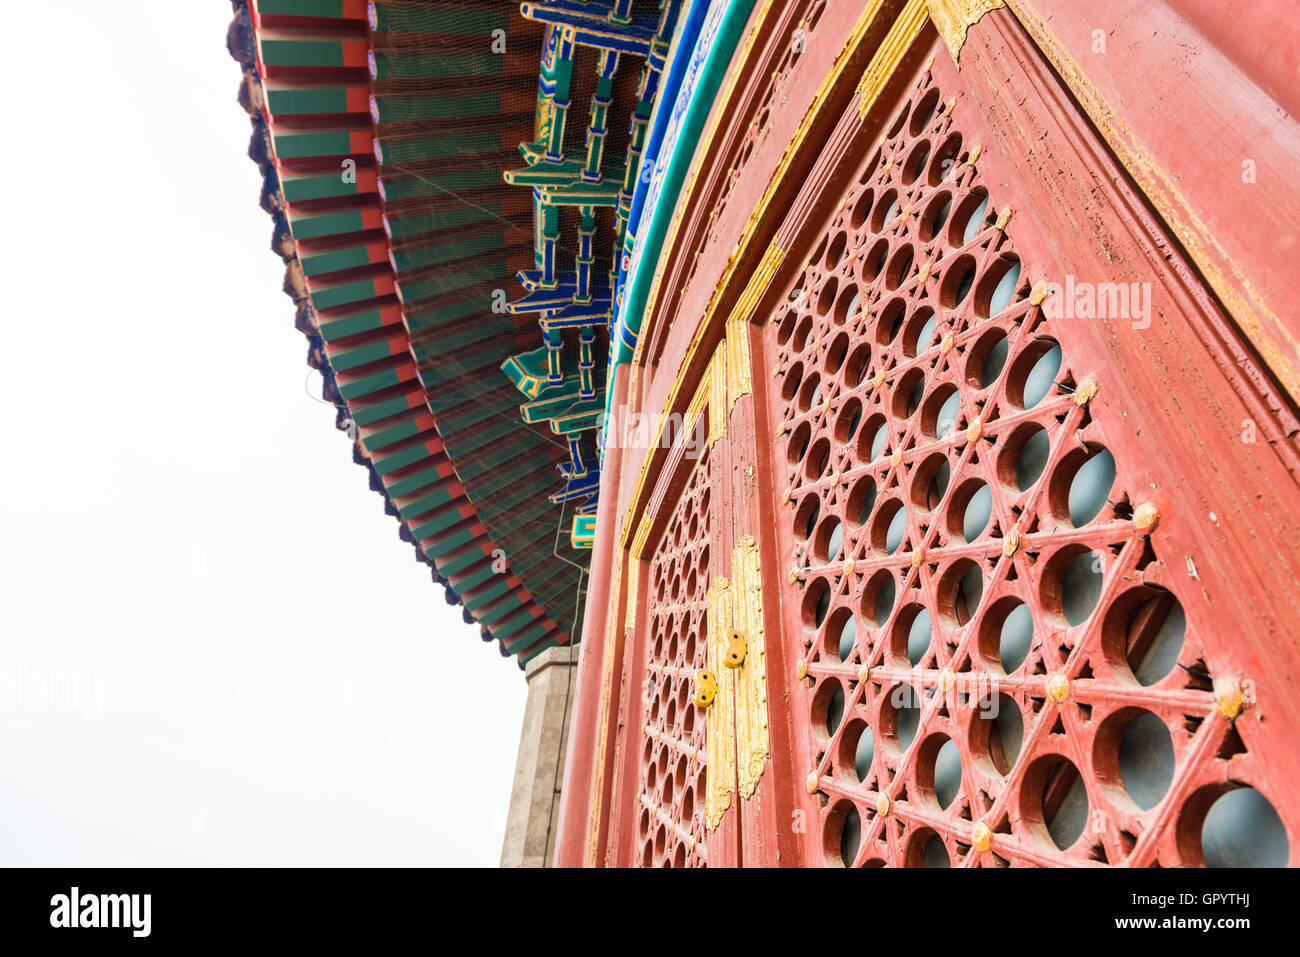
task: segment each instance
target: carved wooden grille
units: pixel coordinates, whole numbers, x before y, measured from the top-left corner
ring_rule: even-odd
[[[696,671],[707,666],[707,593],[710,582],[710,508],[709,457],[707,451],[699,459],[654,552],[649,569],[649,624],[645,683],[636,858],[638,866],[706,867],[705,820],[707,751],[705,712],[693,704]]]
[[[715,207],[714,218],[720,219],[729,202],[734,187],[757,147],[769,135],[776,112],[784,108],[787,89],[794,69],[810,44],[819,40],[815,33],[826,7],[827,0],[813,0],[788,37],[784,54],[770,77],[754,119],[747,127],[745,134],[730,161],[724,190]]]
[[[812,43],[825,42],[825,38],[816,34],[829,0],[801,0],[808,5],[785,38],[783,54],[771,73],[759,104],[741,139],[728,154],[726,160],[726,176],[719,195],[713,205],[706,242],[717,242],[714,226],[722,220],[736,186],[757,148],[771,132],[776,114],[786,108],[786,97],[795,67]],[[699,264],[698,256],[691,264],[682,289],[690,288]]]
[[[1216,680],[1214,648],[1232,640],[1184,617],[1166,561],[1194,561],[1192,556],[1164,556],[1144,526],[1150,505],[1109,451],[1089,408],[1088,370],[1071,366],[1067,322],[1052,323],[1027,279],[980,176],[977,148],[963,139],[949,102],[927,73],[915,84],[862,175],[851,187],[764,339],[779,401],[772,404],[782,552],[792,560],[785,604],[788,634],[801,636],[812,737],[801,768],[821,804],[819,833],[827,863],[857,866],[990,866],[1086,863],[1166,866],[1203,863],[1201,829],[1212,804],[1226,792],[1259,782],[1259,756],[1248,756],[1232,722],[1236,689]]]

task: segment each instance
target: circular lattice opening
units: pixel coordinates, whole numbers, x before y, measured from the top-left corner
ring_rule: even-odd
[[[831,240],[827,249],[825,263],[826,269],[833,269],[838,266],[843,259],[847,246],[847,233],[841,230]],[[830,292],[833,299],[835,286],[831,285]],[[824,315],[827,309],[823,308],[818,311]],[[826,300],[828,306],[830,300]]]
[[[915,667],[923,660],[930,646],[933,634],[932,620],[929,609],[917,602],[905,606],[897,615],[890,637],[890,649],[893,656],[901,666]]]
[[[814,530],[820,513],[820,497],[814,492],[807,495],[801,500],[795,514],[793,525],[796,536],[802,540],[808,539]]]
[[[876,341],[882,345],[888,345],[898,334],[904,324],[905,312],[905,304],[902,299],[895,298],[889,301],[881,310],[876,329]]]
[[[982,766],[985,772],[1004,777],[1009,774],[1020,754],[1024,735],[1024,719],[1020,707],[1012,697],[1004,693],[990,692],[979,700],[975,718],[971,723],[970,738],[971,753],[975,761]]]
[[[904,245],[897,250],[888,263],[885,274],[885,284],[888,289],[897,289],[911,274],[914,261],[914,253],[910,245]]]
[[[1173,671],[1182,650],[1186,628],[1186,618],[1183,608],[1172,592],[1152,586],[1139,586],[1125,591],[1110,604],[1103,619],[1102,632],[1102,646],[1106,659],[1119,675],[1129,675],[1140,684],[1146,686],[1159,682]]]
[[[947,512],[947,523],[950,534],[968,543],[973,542],[981,536],[989,524],[992,511],[992,493],[986,483],[980,479],[970,478],[961,483],[952,495]]]
[[[819,525],[813,540],[813,551],[816,558],[825,563],[837,561],[840,557],[843,538],[843,531],[842,524],[837,516],[829,515]]]
[[[903,374],[894,387],[891,404],[891,410],[896,419],[907,419],[919,408],[924,395],[925,385],[924,369],[915,367]]]
[[[1011,254],[1003,254],[986,266],[984,273],[979,282],[975,297],[975,313],[982,317],[996,317],[1010,305],[1016,292],[1021,272],[1021,264],[1018,258]]]
[[[957,420],[960,412],[961,398],[957,387],[951,383],[944,383],[933,390],[925,399],[922,410],[921,428],[924,433],[937,440],[944,438],[951,431]]]
[[[883,569],[874,574],[868,581],[863,593],[862,602],[863,612],[866,618],[879,628],[887,623],[892,612],[896,597],[897,590],[892,571]]]
[[[1285,827],[1271,802],[1256,789],[1248,786],[1214,785],[1197,791],[1185,804],[1177,826],[1178,846],[1184,860],[1217,868],[1240,867],[1283,867],[1289,864],[1289,842]]]
[[[876,486],[872,476],[864,476],[855,482],[848,497],[846,508],[847,519],[850,527],[857,528],[867,524],[876,501]]]
[[[863,257],[860,274],[863,282],[869,283],[875,280],[883,270],[888,257],[889,244],[886,239],[880,238],[872,245],[869,252]]]
[[[833,317],[835,324],[840,325],[857,318],[860,311],[860,299],[859,294],[855,286],[849,285],[843,289],[835,306]]]
[[[831,447],[829,439],[824,436],[815,441],[805,457],[805,475],[809,481],[816,481],[824,475],[829,469]]]
[[[931,186],[937,186],[944,182],[953,179],[959,167],[959,159],[962,149],[962,137],[960,133],[953,132],[948,135],[939,148],[934,151],[931,157],[928,177],[928,181]]]
[[[842,778],[850,783],[857,784],[867,782],[874,755],[873,737],[869,725],[860,718],[854,718],[847,722],[841,735],[836,756],[836,764]]]
[[[856,857],[861,842],[861,819],[858,811],[851,801],[842,799],[833,804],[827,814],[823,830],[824,849],[827,866],[836,867],[851,867]]]
[[[789,445],[785,446],[785,457],[791,465],[800,464],[809,447],[809,442],[813,435],[813,427],[805,422],[794,426],[794,432],[790,433]]]
[[[1159,716],[1143,708],[1131,707],[1122,709],[1107,717],[1098,730],[1094,745],[1094,764],[1100,780],[1121,783],[1123,792],[1138,809],[1147,810],[1159,803],[1168,791],[1175,771],[1175,756],[1170,732]]]
[[[794,332],[795,326],[799,319],[799,312],[789,308],[779,322],[777,336],[777,344],[784,347],[790,340]]]
[[[927,306],[922,306],[915,310],[906,323],[903,334],[903,351],[909,357],[915,357],[926,350],[934,342],[937,325],[937,319],[933,309]]]
[[[981,620],[977,637],[978,645],[981,655],[995,673],[1000,670],[1003,674],[1011,674],[1021,666],[1031,650],[1033,641],[1033,619],[1029,606],[1016,596],[1003,596],[991,605]]]
[[[938,452],[929,454],[914,470],[911,481],[911,499],[922,511],[928,511],[936,507],[941,501],[947,489],[951,474],[951,468],[945,453]]]
[[[942,235],[943,228],[947,222],[952,210],[952,192],[944,191],[930,199],[922,212],[919,223],[919,233],[922,240],[927,243]]]
[[[912,146],[903,164],[900,174],[902,180],[905,185],[909,185],[916,181],[926,170],[931,152],[929,140],[920,140]]]
[[[1102,590],[1103,572],[1100,556],[1083,545],[1076,544],[1062,547],[1047,561],[1043,575],[1041,588],[1042,606],[1049,615],[1060,623],[1073,627],[1086,621],[1097,605]]]
[[[995,383],[1005,365],[1009,349],[1008,337],[1002,329],[992,328],[982,333],[969,350],[966,363],[965,382],[981,391],[990,387]]]
[[[791,344],[792,350],[796,353],[801,353],[806,349],[814,327],[814,321],[812,317],[807,315],[803,315],[796,327],[794,337]]]
[[[852,389],[860,385],[865,378],[869,366],[871,355],[871,345],[866,342],[861,342],[853,348],[844,369],[843,374],[845,387]]]
[[[1088,819],[1088,798],[1077,768],[1069,759],[1057,754],[1048,754],[1037,758],[1027,766],[1019,794],[1022,821],[1042,839],[1046,840],[1059,850],[1067,850],[1083,835]]]
[[[896,216],[898,208],[898,194],[895,189],[891,188],[882,192],[873,210],[871,217],[871,227],[874,232],[880,232]]]
[[[962,767],[960,752],[956,743],[944,733],[935,733],[924,739],[918,752],[916,767],[917,790],[922,801],[945,811],[961,791]]]
[[[1034,486],[1043,473],[1050,455],[1051,445],[1049,436],[1045,428],[1035,422],[1026,422],[1020,424],[1005,441],[997,462],[999,477],[1009,490],[1025,492]]]
[[[838,289],[838,280],[833,274],[824,281],[819,292],[816,303],[816,311],[819,316],[825,316],[831,311]]]
[[[856,619],[851,610],[846,608],[839,608],[832,614],[827,630],[828,641],[833,645],[831,649],[841,661],[848,662],[852,657],[857,634],[857,624]]]
[[[831,678],[824,680],[817,688],[813,698],[812,717],[814,726],[820,736],[827,740],[834,735],[844,716],[845,697],[843,688],[837,679]]]
[[[836,419],[833,431],[836,442],[848,443],[856,433],[861,420],[862,412],[862,401],[856,397],[851,397],[844,402]]]
[[[1029,344],[1017,355],[1009,372],[1007,386],[1007,396],[1012,405],[1021,409],[1031,409],[1038,405],[1052,390],[1062,363],[1062,352],[1060,346],[1050,339],[1040,339]]]
[[[1056,467],[1048,488],[1049,503],[1058,519],[1075,527],[1081,527],[1096,518],[1108,501],[1116,476],[1115,458],[1107,449],[1095,446],[1076,448],[1063,457]]]
[[[963,246],[972,241],[984,226],[989,204],[987,193],[981,188],[975,188],[961,200],[951,220],[949,228],[949,243],[955,247]]]
[[[946,270],[941,281],[939,293],[940,302],[946,307],[955,308],[965,301],[973,286],[977,270],[975,257],[968,255],[961,255]]]
[[[856,457],[861,462],[866,463],[876,460],[884,451],[887,444],[889,433],[886,417],[878,412],[868,418],[859,433],[855,451]]]
[[[853,206],[850,215],[850,226],[857,231],[866,221],[874,202],[874,191],[868,187],[862,191]]]
[[[808,412],[817,402],[821,393],[821,375],[815,371],[810,371],[806,377],[800,389],[798,399],[798,405],[801,411]]]
[[[889,499],[880,505],[871,523],[869,537],[872,547],[885,554],[893,554],[902,544],[906,530],[906,511],[902,502],[897,499]]]
[[[785,372],[781,394],[784,402],[788,404],[793,401],[803,380],[803,374],[804,368],[802,362],[795,361]]]
[[[921,700],[910,684],[897,684],[882,698],[879,725],[882,740],[886,748],[896,755],[900,755],[908,749],[915,739],[920,720]]]
[[[936,589],[938,610],[941,617],[949,625],[963,626],[973,618],[983,595],[983,576],[981,566],[972,559],[961,559],[948,567],[941,576]]]
[[[927,129],[936,112],[940,94],[938,88],[932,88],[925,93],[912,110],[909,131],[912,136],[918,136]]]
[[[929,828],[921,828],[912,837],[908,844],[905,854],[905,866],[911,868],[951,868],[951,860],[946,845],[936,832]]]
[[[831,342],[827,349],[823,367],[824,372],[828,375],[833,375],[841,369],[848,351],[848,347],[851,340],[847,332],[840,332]]]
[[[805,626],[811,629],[820,628],[826,618],[829,607],[831,593],[829,585],[825,578],[818,578],[813,580],[806,589],[801,607],[802,620]]]

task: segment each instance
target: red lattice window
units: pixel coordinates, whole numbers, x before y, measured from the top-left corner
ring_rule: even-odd
[[[1053,326],[1028,282],[948,101],[928,73],[914,86],[858,182],[853,184],[765,337],[781,401],[772,407],[783,553],[794,556],[786,602],[787,632],[803,642],[803,664],[812,736],[801,772],[821,802],[819,837],[827,863],[855,866],[1174,865],[1216,863],[1234,838],[1230,827],[1208,836],[1226,798],[1248,802],[1257,825],[1286,837],[1274,810],[1251,786],[1252,767],[1231,762],[1244,748],[1231,720],[1233,688],[1216,687],[1210,625],[1185,618],[1169,563],[1193,558],[1162,555],[1148,525],[1153,509],[1091,419],[1091,382],[1070,363],[1069,329]]]
[[[709,456],[706,451],[699,459],[652,556],[649,568],[648,647],[645,666],[636,861],[638,866],[702,867],[707,863],[705,818],[707,753],[705,712],[693,704],[697,670],[707,667],[707,594],[710,578],[710,509]]]

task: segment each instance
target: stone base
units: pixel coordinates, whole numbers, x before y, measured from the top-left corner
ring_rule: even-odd
[[[500,865],[504,867],[547,867],[551,865],[564,769],[564,760],[578,659],[578,648],[557,646],[543,652],[529,662],[525,669],[528,691]]]

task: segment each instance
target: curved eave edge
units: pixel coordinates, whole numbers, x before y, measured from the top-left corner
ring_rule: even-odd
[[[295,324],[309,339],[308,364],[323,375],[322,398],[336,407],[336,426],[353,440],[353,460],[369,469],[371,488],[384,495],[386,511],[398,519],[400,538],[415,546],[417,559],[430,565],[433,581],[444,586],[448,603],[461,605],[465,623],[478,623],[484,641],[497,640],[502,656],[516,655],[520,667],[545,648],[568,640],[512,573],[497,573],[496,562],[504,553],[489,536],[446,457],[433,461],[441,441],[432,417],[422,402],[409,415],[423,419],[420,425],[427,450],[412,442],[409,429],[393,428],[393,419],[383,419],[386,435],[366,434],[366,408],[357,406],[365,395],[346,396],[309,290],[299,244],[295,242],[285,212],[284,186],[277,168],[267,114],[255,32],[247,0],[231,0],[235,15],[228,32],[227,47],[244,72],[238,98],[254,126],[248,154],[264,176],[260,203],[274,219],[272,248],[287,264],[284,290],[296,304]],[[409,480],[404,488],[391,473],[409,476],[422,451],[426,452],[432,483],[420,486]],[[410,514],[411,496],[441,500],[438,516]],[[393,347],[409,350],[410,342],[402,325],[402,342]]]

